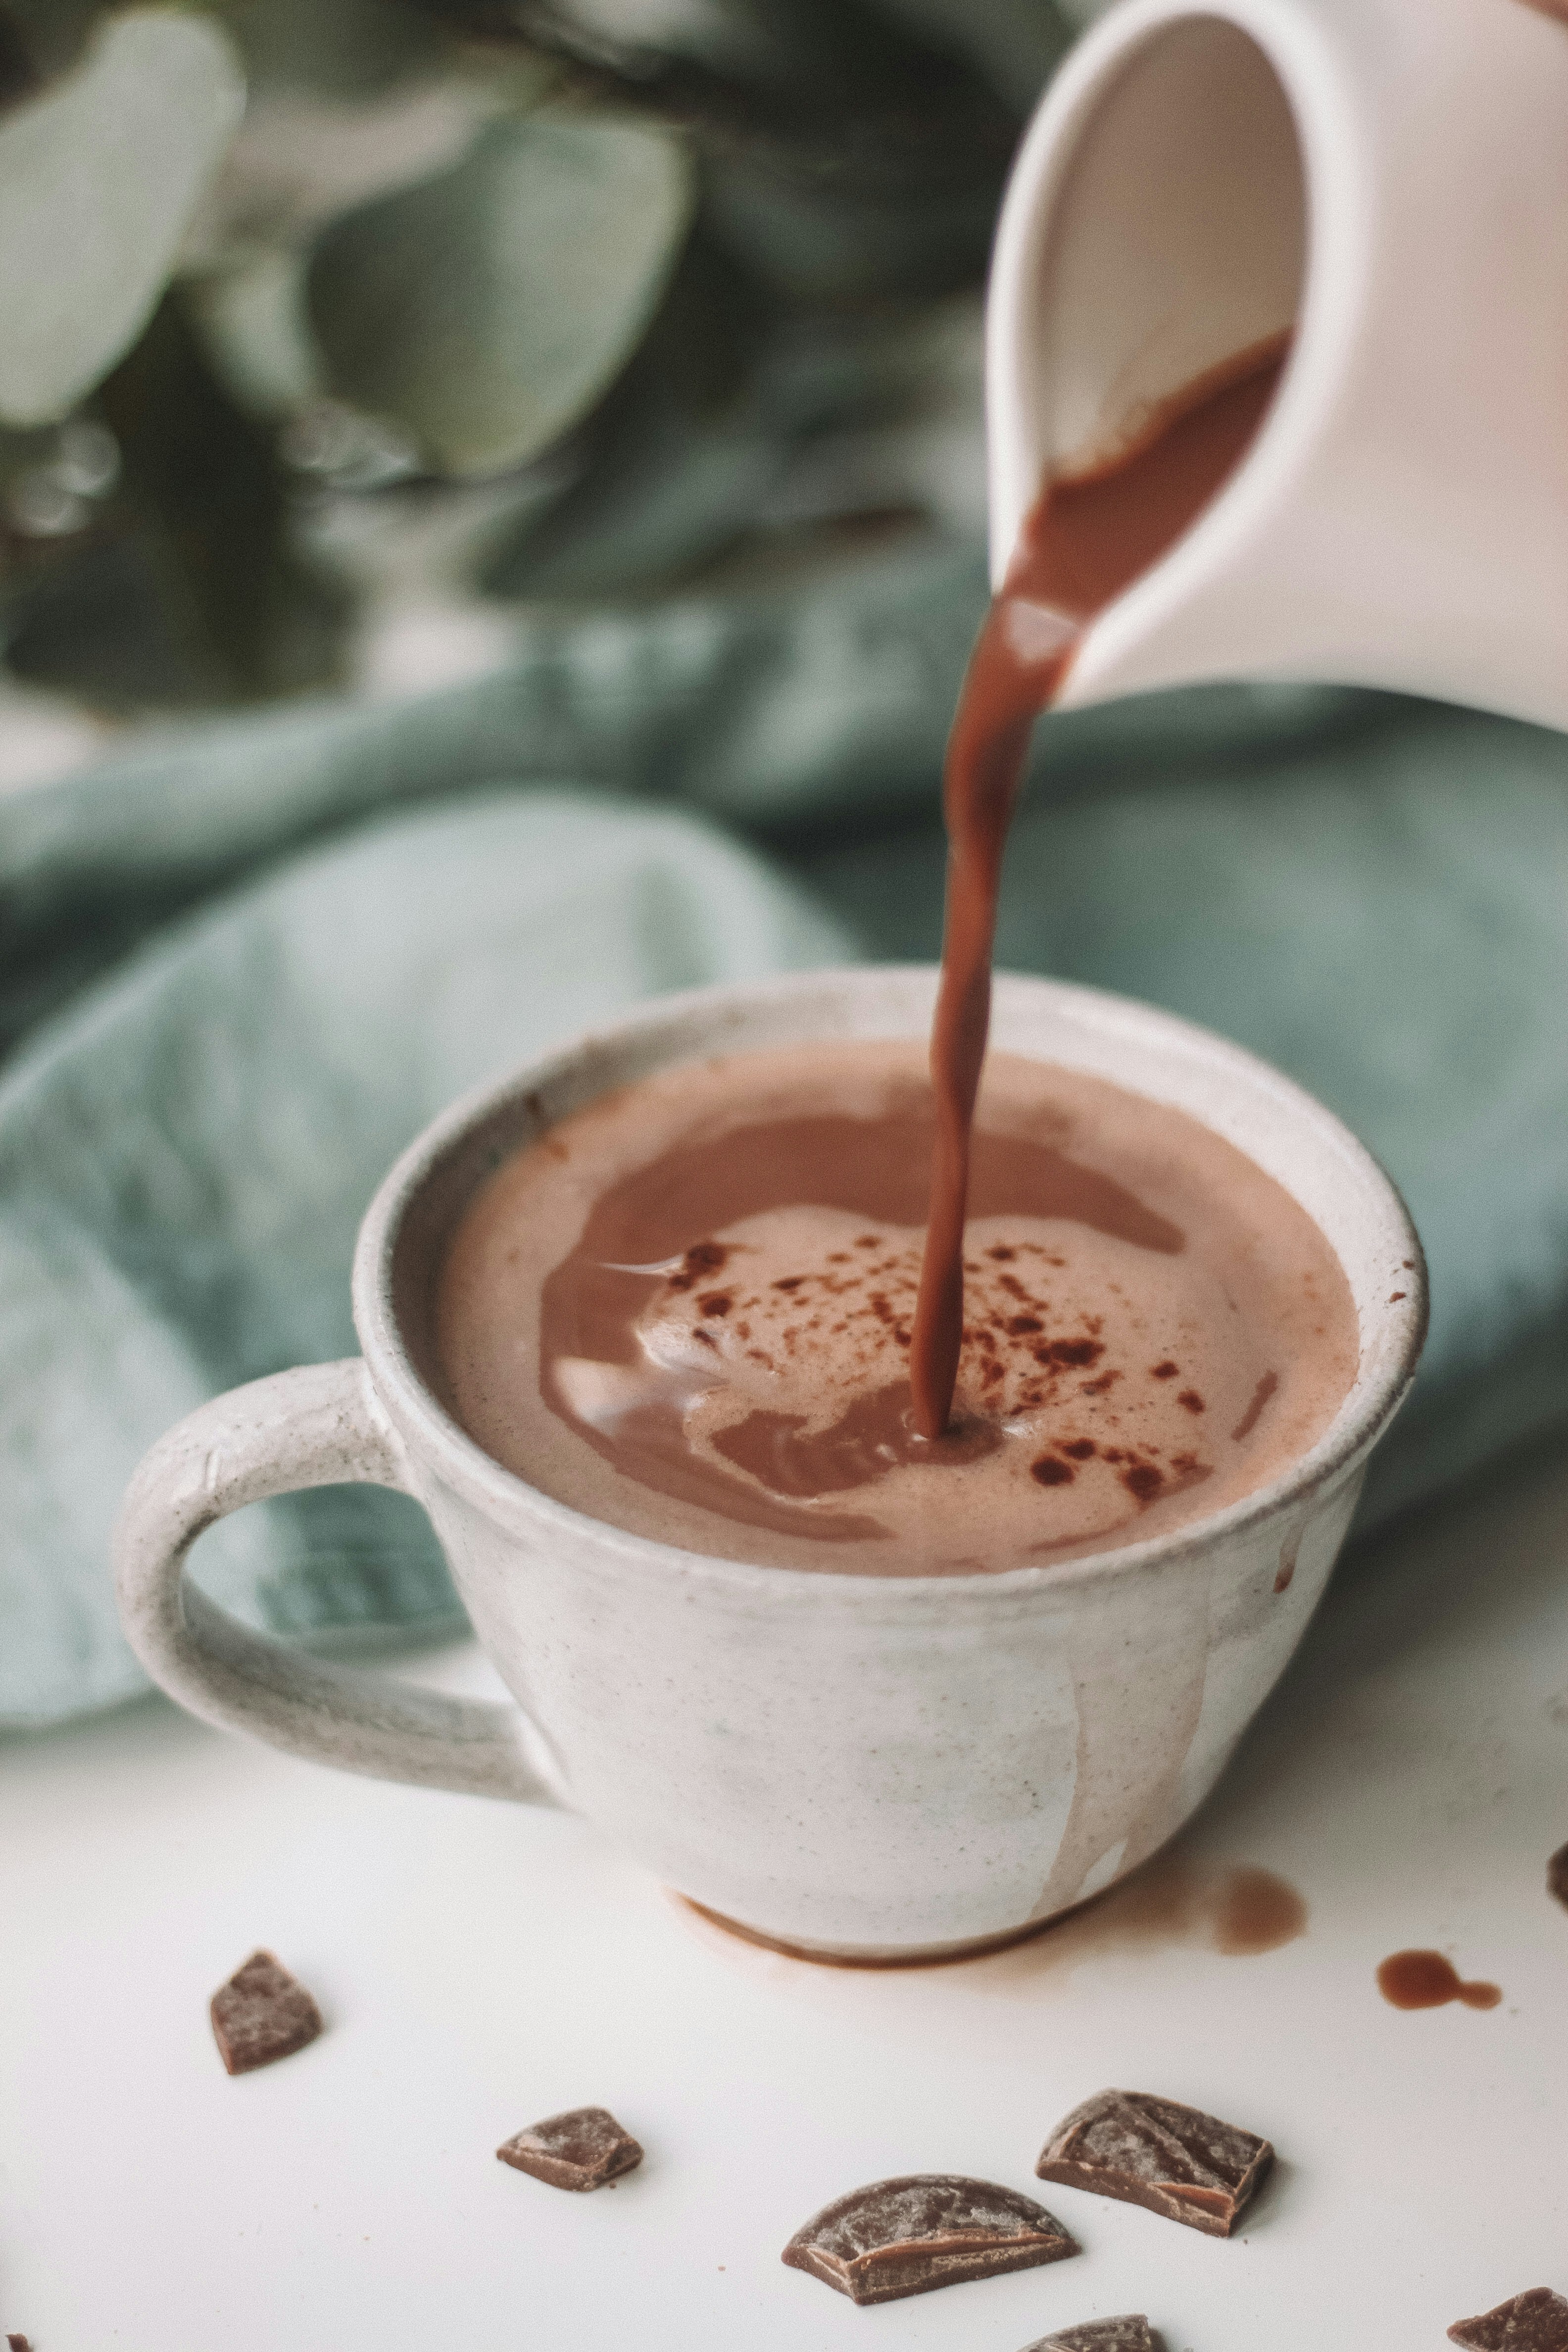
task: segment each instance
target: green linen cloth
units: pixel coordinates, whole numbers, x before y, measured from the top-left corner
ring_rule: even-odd
[[[689,817],[540,790],[472,793],[313,852],[149,947],[17,1060],[0,1089],[0,1459],[5,1468],[6,1536],[0,1574],[0,1725],[36,1726],[123,1699],[142,1685],[115,1620],[105,1551],[115,1508],[135,1461],[163,1428],[210,1393],[287,1365],[355,1352],[346,1282],[356,1223],[397,1151],[453,1097],[642,995],[842,958],[845,935],[787,882]],[[375,1623],[432,1628],[455,1619],[456,1600],[421,1513],[382,1490],[361,1486],[290,1498],[225,1522],[202,1542],[201,1573],[216,1597],[280,1631]]]
[[[969,542],[922,530],[887,551],[742,594],[680,596],[618,608],[536,607],[516,664],[480,682],[402,703],[304,702],[250,718],[173,732],[59,782],[0,800],[0,1045],[14,1040],[166,915],[292,845],[374,813],[500,778],[571,779],[679,801],[771,840],[895,824],[932,807],[943,739],[985,593],[984,560]],[[1171,757],[1235,759],[1366,723],[1380,698],[1335,689],[1217,688],[1054,717],[1041,728],[1041,758],[1056,772],[1092,774]]]
[[[350,1349],[347,1268],[356,1219],[395,1151],[454,1093],[643,994],[862,954],[935,955],[942,849],[935,815],[941,744],[984,587],[974,550],[935,538],[765,593],[542,616],[512,669],[404,706],[309,705],[170,736],[0,803],[0,1016],[14,1050],[0,1080],[0,1452],[6,1505],[0,1562],[0,1727],[38,1727],[118,1702],[142,1686],[113,1619],[104,1541],[120,1489],[142,1446],[202,1396],[279,1365]],[[1568,969],[1568,746],[1544,732],[1366,694],[1217,688],[1047,719],[1007,877],[999,960],[1143,994],[1236,1034],[1298,1074],[1346,1115],[1405,1187],[1432,1255],[1435,1317],[1427,1370],[1380,1460],[1371,1508],[1386,1512],[1568,1412],[1568,1068],[1560,1014]],[[429,1534],[411,1504],[346,1488],[244,1513],[203,1539],[202,1580],[251,1620],[312,1637],[452,1622],[457,1606]]]

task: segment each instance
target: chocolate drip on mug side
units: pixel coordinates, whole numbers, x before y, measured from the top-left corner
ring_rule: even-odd
[[[936,1108],[929,1219],[910,1358],[916,1425],[928,1439],[942,1435],[949,1422],[963,1329],[963,1243],[973,1113],[989,1028],[992,960],[1003,856],[1036,717],[1057,697],[1089,622],[1184,533],[1246,453],[1275,394],[1287,356],[1289,338],[1281,335],[1242,353],[1162,404],[1133,446],[1091,474],[1049,482],[1026,522],[1002,590],[994,599],[972,656],[948,746],[943,783],[949,856],[942,976],[931,1035],[931,1064]]]

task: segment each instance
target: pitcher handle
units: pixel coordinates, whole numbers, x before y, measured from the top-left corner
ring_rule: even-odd
[[[184,1579],[186,1554],[202,1531],[238,1507],[286,1492],[359,1481],[411,1493],[396,1442],[374,1397],[363,1359],[289,1370],[237,1389],[197,1409],[159,1440],[139,1465],[121,1507],[112,1543],[120,1613],[131,1646],[151,1677],[194,1715],[301,1757],[366,1776],[542,1804],[561,1801],[527,1759],[524,1716],[512,1706],[422,1690],[373,1672],[332,1664],[244,1627]]]

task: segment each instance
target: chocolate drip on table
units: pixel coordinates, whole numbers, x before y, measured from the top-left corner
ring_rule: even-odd
[[[910,1367],[916,1423],[924,1438],[939,1438],[948,1426],[963,1332],[963,1245],[973,1119],[989,1026],[992,958],[1003,854],[1036,716],[1054,700],[1090,621],[1184,533],[1244,455],[1263,420],[1283,372],[1289,339],[1281,335],[1240,354],[1158,407],[1135,446],[1093,473],[1048,484],[1025,526],[1002,591],[994,598],[969,665],[947,751],[943,807],[950,844],[942,968],[930,1052],[937,1116],[927,1237],[913,1330]]]
[[[1456,2000],[1478,2010],[1495,2009],[1503,1998],[1500,1987],[1487,1980],[1462,1980],[1450,1960],[1442,1952],[1427,1949],[1407,1949],[1390,1956],[1377,1968],[1376,1981],[1384,2000],[1396,2008],[1408,2011],[1438,2007]]]

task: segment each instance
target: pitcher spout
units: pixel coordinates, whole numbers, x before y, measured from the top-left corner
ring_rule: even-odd
[[[1568,727],[1568,31],[1513,0],[1130,0],[1098,24],[1058,75],[1022,145],[1000,223],[987,311],[987,395],[993,578],[998,582],[1043,485],[1112,463],[1175,396],[1274,338],[1289,338],[1280,388],[1247,455],[1192,528],[1087,630],[1058,700],[1064,706],[1216,677],[1316,679],[1399,688]]]

